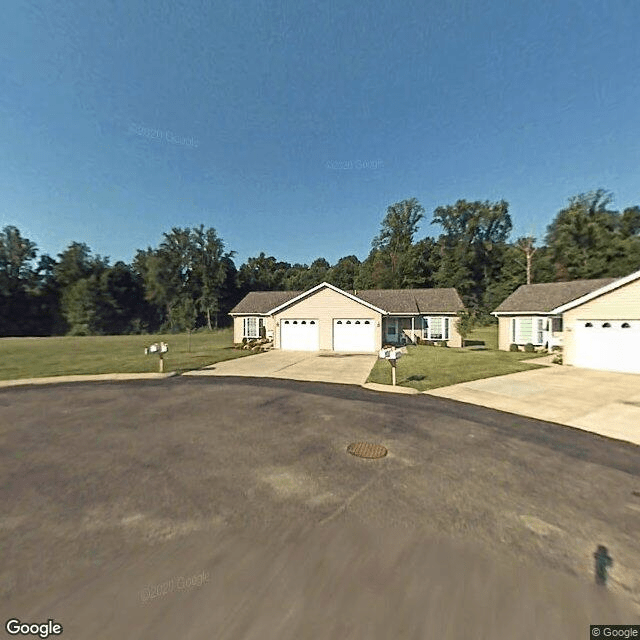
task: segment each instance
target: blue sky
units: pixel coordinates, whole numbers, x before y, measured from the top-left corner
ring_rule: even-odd
[[[171,226],[213,226],[236,254],[236,265],[261,251],[293,263],[354,254],[364,260],[389,205],[404,198],[417,197],[428,212],[417,236],[438,235],[440,227],[430,224],[433,208],[460,200],[508,200],[516,235],[543,235],[547,224],[572,195],[601,187],[614,192],[616,209],[640,203],[640,83],[636,74],[640,64],[640,15],[636,0],[526,1],[447,0],[346,2],[165,0],[69,1],[13,2],[4,5],[0,33],[0,226],[15,225],[43,251],[55,256],[74,240],[86,242],[94,252],[130,262],[137,248],[157,246]]]

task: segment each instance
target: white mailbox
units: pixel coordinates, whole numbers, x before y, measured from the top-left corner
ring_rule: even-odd
[[[152,353],[158,353],[159,357],[159,369],[160,373],[164,373],[164,367],[163,354],[168,352],[168,344],[163,342],[158,343],[152,343],[149,347],[145,348],[145,355]]]

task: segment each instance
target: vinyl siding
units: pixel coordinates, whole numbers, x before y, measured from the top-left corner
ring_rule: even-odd
[[[498,346],[499,350],[508,351],[511,344],[523,345],[530,342],[536,346],[541,346],[538,342],[538,319],[542,318],[544,322],[543,327],[550,318],[543,315],[535,316],[499,316],[498,321]],[[513,338],[511,323],[514,318],[517,324],[515,341]],[[562,332],[557,332],[553,335],[562,335]]]
[[[508,351],[511,343],[512,343],[511,336],[511,324],[512,316],[499,316],[498,321],[498,346],[499,350]]]
[[[565,364],[573,364],[575,358],[574,335],[576,320],[640,320],[640,280],[637,280],[596,298],[564,313],[563,317],[564,321],[563,348]]]
[[[377,346],[381,344],[381,314],[368,307],[330,289],[325,288],[274,315],[276,325],[284,318],[293,319],[297,318],[308,319],[315,319],[319,321],[319,340],[320,350],[333,350],[333,319],[341,318],[362,319],[371,319],[376,323],[375,332]],[[274,332],[276,348],[280,348],[280,329],[277,325]]]
[[[244,318],[249,317],[256,317],[256,314],[248,314],[243,316],[234,316],[233,321],[234,325],[234,343],[238,343],[242,342],[243,336],[243,322]],[[265,326],[267,331],[273,331],[275,328],[275,323],[273,317],[262,316],[263,320]]]

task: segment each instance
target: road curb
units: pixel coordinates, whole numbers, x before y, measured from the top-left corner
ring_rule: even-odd
[[[396,386],[374,383],[364,383],[360,387],[370,390],[386,392],[391,393],[408,394],[412,395],[420,393],[415,389],[410,387],[406,387]]]
[[[7,380],[0,381],[0,388],[7,388],[19,386],[25,386],[68,383],[77,382],[104,381],[152,380],[158,379],[160,380],[179,375],[179,372],[170,372],[166,373],[131,373],[109,374],[94,374],[46,377],[25,379]]]

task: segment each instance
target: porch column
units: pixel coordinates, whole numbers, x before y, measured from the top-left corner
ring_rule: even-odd
[[[415,335],[414,320],[414,316],[411,316],[411,329],[412,343],[415,343]]]

